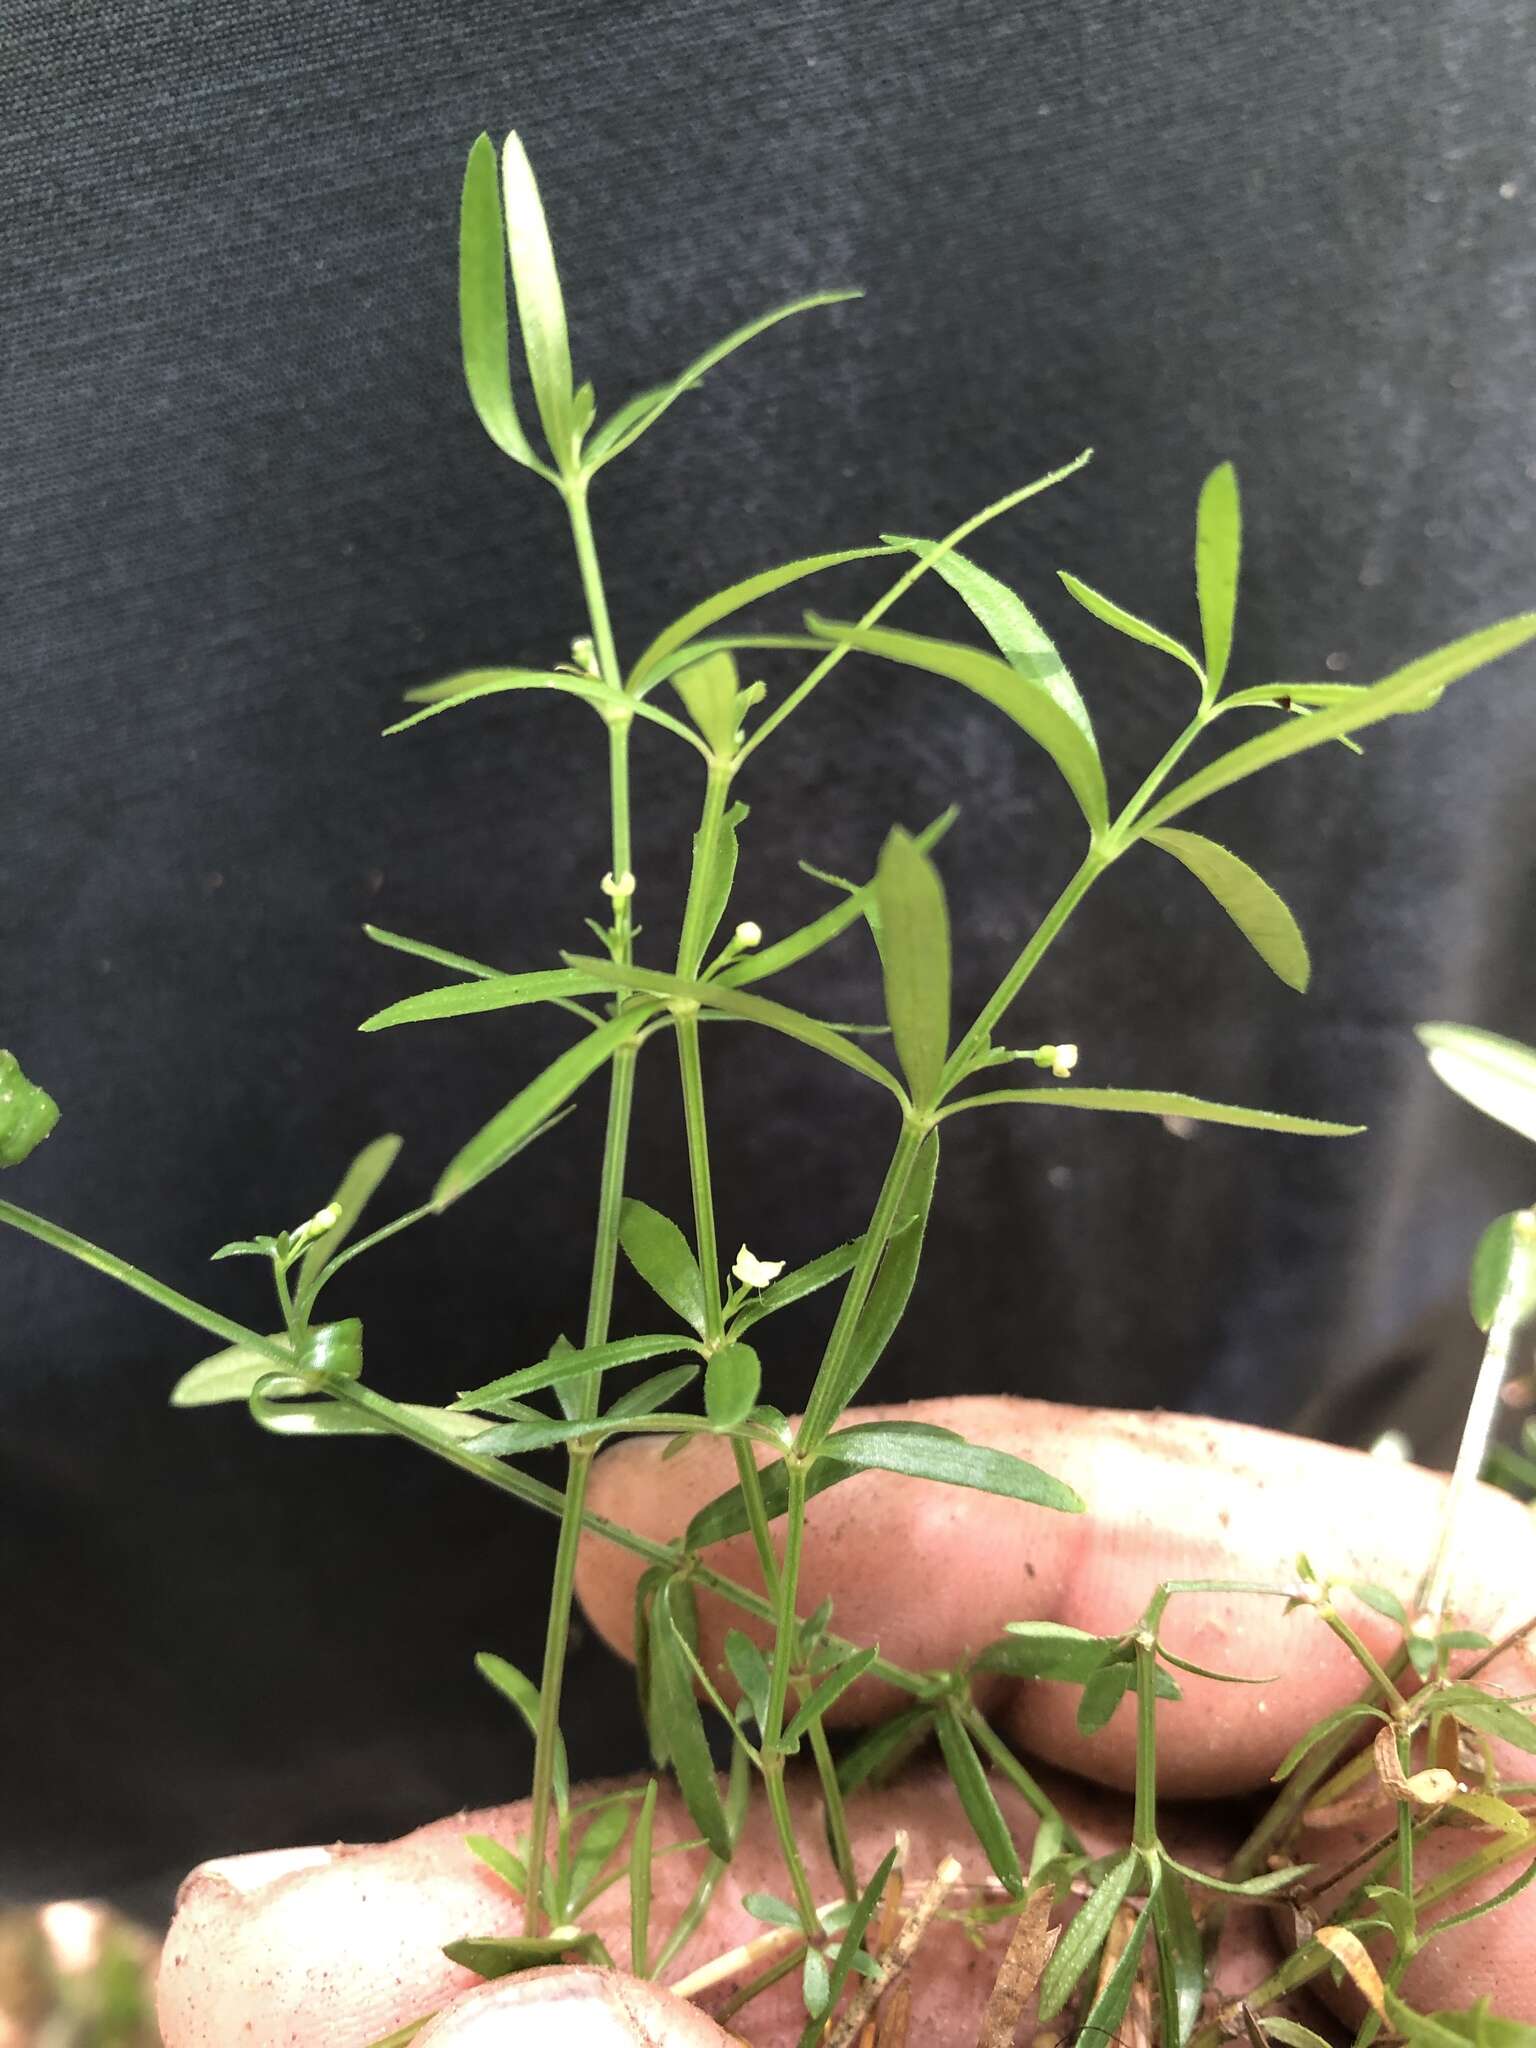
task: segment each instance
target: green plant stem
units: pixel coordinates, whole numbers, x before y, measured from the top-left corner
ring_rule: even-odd
[[[1211,705],[1204,703],[1173,741],[1116,818],[1108,836],[1108,847],[1112,858],[1122,850],[1128,842],[1132,828],[1168,776],[1216,713]]]
[[[524,1929],[531,1935],[540,1932],[542,1884],[577,1561],[592,1451],[578,1444],[570,1448],[544,1648],[529,1825]],[[606,1341],[618,1252],[619,1226],[633,1099],[635,1052],[625,1047],[611,1062],[608,1110],[585,1335],[588,1348]],[[562,485],[600,673],[615,688],[622,682],[583,479],[571,478]],[[612,875],[620,879],[632,871],[629,780],[629,719],[608,724]],[[627,895],[613,899],[616,955],[626,963],[632,956],[632,901]],[[598,1414],[602,1376],[594,1372],[577,1384],[577,1413],[583,1420]]]
[[[1086,450],[1072,462],[1011,493],[967,518],[924,555],[920,556],[861,617],[858,623],[861,628],[875,624],[934,564],[981,527],[1080,470],[1091,458],[1091,450]],[[740,750],[737,759],[738,768],[799,706],[850,650],[846,644],[839,644],[820,660],[776,709],[765,718]]]
[[[960,1708],[961,1717],[971,1735],[1003,1775],[1042,1820],[1051,1819],[1061,1825],[1063,1846],[1077,1853],[1082,1850],[1081,1840],[1066,1818],[970,1699],[966,1699]]]
[[[1329,1604],[1325,1603],[1318,1611],[1327,1626],[1346,1646],[1383,1696],[1394,1714],[1403,1712],[1406,1704],[1399,1689],[1356,1632]]]
[[[1156,1736],[1156,1661],[1150,1642],[1138,1638],[1135,1645],[1137,1714],[1135,1782],[1132,1844],[1148,1860],[1154,1855],[1158,1846],[1156,1787],[1157,1765]]]
[[[775,1610],[775,1636],[763,1730],[764,1783],[796,1905],[808,1937],[819,1932],[816,1904],[798,1848],[784,1780],[784,1755],[781,1747],[790,1675],[794,1659],[798,1626],[796,1600],[803,1549],[807,1477],[806,1462],[790,1454],[786,1456],[787,1493],[785,1553],[779,1572]]]
[[[209,1309],[145,1273],[127,1261],[68,1230],[8,1201],[0,1201],[0,1221],[75,1259],[140,1294],[184,1320],[231,1344],[251,1348],[273,1359],[278,1366],[293,1366],[292,1350],[282,1340],[263,1336]]]
[[[858,1884],[847,1820],[845,1803],[823,1721],[818,1716],[809,1723],[808,1736],[823,1798],[828,1839],[838,1876],[847,1897],[852,1899],[858,1896]]]
[[[958,1083],[985,1048],[992,1034],[1087,891],[1108,864],[1108,858],[1097,845],[1090,850],[1024,948],[947,1061],[941,1085],[945,1092]]]

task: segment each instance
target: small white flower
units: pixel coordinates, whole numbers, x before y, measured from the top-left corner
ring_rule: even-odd
[[[627,900],[634,895],[636,887],[636,878],[631,871],[626,870],[617,880],[611,871],[605,874],[600,885],[602,892],[612,900],[616,901]]]
[[[1055,1078],[1068,1078],[1076,1067],[1079,1056],[1079,1048],[1077,1043],[1059,1043],[1055,1048],[1050,1070]]]
[[[749,920],[738,924],[735,930],[734,937],[737,945],[746,949],[754,948],[761,944],[763,934],[759,924]]]
[[[765,1261],[755,1256],[746,1245],[742,1243],[732,1269],[733,1277],[745,1286],[761,1288],[766,1286],[783,1272],[786,1261]]]

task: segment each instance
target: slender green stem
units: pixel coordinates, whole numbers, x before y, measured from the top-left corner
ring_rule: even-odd
[[[722,1343],[723,1325],[720,1273],[704,1095],[699,1025],[697,1013],[678,1016],[675,1024],[683,1102],[698,1261],[703,1285],[706,1347],[712,1352]]]
[[[862,616],[858,623],[861,628],[876,623],[931,567],[981,527],[1038,494],[1071,476],[1091,459],[1091,451],[1085,451],[1073,462],[1011,493],[969,517],[932,548],[921,555]],[[739,752],[736,764],[744,762],[799,706],[850,651],[846,643],[834,647],[812,669],[778,707],[764,719]]]
[[[525,1922],[530,1935],[540,1930],[542,1881],[577,1558],[591,1457],[590,1448],[571,1447],[545,1641],[530,1811]],[[588,1348],[607,1338],[618,1249],[619,1227],[633,1098],[635,1052],[627,1047],[611,1063],[608,1111],[585,1336]],[[620,687],[621,676],[583,478],[567,478],[563,490],[600,673],[613,687]],[[609,723],[609,767],[612,876],[618,881],[632,874],[628,718]],[[632,899],[627,893],[613,899],[617,957],[627,963],[632,956]],[[593,1373],[577,1386],[578,1414],[584,1419],[598,1413],[601,1375]]]
[[[823,1798],[828,1839],[836,1869],[845,1894],[850,1899],[858,1895],[858,1883],[842,1790],[823,1721],[818,1716],[809,1723],[808,1736]]]
[[[1139,1638],[1135,1645],[1137,1715],[1135,1784],[1133,1826],[1133,1847],[1149,1857],[1158,1847],[1156,1788],[1157,1764],[1156,1733],[1156,1663],[1151,1644]]]
[[[258,1334],[208,1308],[150,1276],[127,1261],[68,1230],[8,1201],[0,1201],[0,1221],[108,1276],[188,1322],[232,1344],[248,1347],[272,1358],[277,1365],[293,1365],[293,1353],[284,1341]]]
[[[422,1220],[437,1213],[435,1205],[429,1202],[404,1213],[368,1235],[343,1248],[322,1267],[306,1289],[301,1290],[297,1305],[299,1312],[307,1318],[321,1290],[337,1272],[349,1262]]]
[[[1099,847],[1092,847],[1016,960],[947,1061],[941,1086],[946,1091],[956,1085],[986,1046],[992,1034],[1087,891],[1107,864],[1107,857]]]
[[[1216,713],[1211,706],[1203,705],[1173,741],[1116,818],[1109,834],[1109,841],[1115,852],[1123,849],[1133,825],[1147,807],[1167,777]]]
[[[1328,1627],[1347,1647],[1380,1691],[1394,1713],[1404,1712],[1405,1702],[1397,1686],[1356,1632],[1330,1605],[1325,1603],[1318,1611]]]
[[[928,1131],[924,1124],[905,1119],[868,1228],[863,1237],[797,1436],[796,1448],[803,1456],[818,1449],[848,1401],[843,1382],[846,1360],[879,1266],[894,1229],[913,1165]]]
[[[966,1700],[960,1708],[961,1716],[968,1730],[980,1747],[984,1749],[995,1766],[1042,1820],[1051,1819],[1061,1825],[1063,1846],[1074,1851],[1081,1851],[1082,1843],[1074,1828],[972,1701]]]
[[[803,1927],[813,1936],[818,1929],[816,1905],[798,1848],[784,1780],[784,1757],[781,1746],[790,1677],[795,1660],[798,1625],[796,1602],[803,1549],[808,1470],[803,1460],[791,1456],[786,1459],[787,1487],[785,1554],[778,1575],[775,1605],[775,1634],[763,1728],[764,1781],[771,1812]]]

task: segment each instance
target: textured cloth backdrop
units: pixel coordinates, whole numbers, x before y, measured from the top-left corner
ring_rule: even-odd
[[[977,554],[1032,595],[1091,699],[1122,793],[1182,717],[1187,677],[1078,614],[1052,576],[1061,564],[1179,632],[1192,629],[1191,522],[1199,477],[1231,454],[1246,486],[1249,536],[1234,678],[1370,677],[1531,599],[1535,19],[1522,0],[1383,9],[1372,0],[468,0],[17,2],[6,31],[3,746],[1,1035],[66,1112],[15,1194],[250,1320],[269,1316],[258,1271],[204,1263],[218,1242],[308,1214],[361,1142],[398,1129],[406,1197],[566,1036],[554,1013],[355,1038],[361,1015],[432,978],[360,937],[364,918],[514,967],[548,962],[601,904],[601,736],[579,710],[498,704],[381,744],[404,687],[474,663],[558,659],[582,621],[554,496],[499,457],[472,419],[455,361],[454,230],[463,153],[479,128],[521,128],[545,183],[584,373],[609,406],[759,308],[817,286],[860,283],[868,299],[787,326],[717,373],[601,484],[595,512],[623,646],[739,573],[897,528],[926,534],[1092,442],[1091,470],[989,533]],[[1536,763],[1536,664],[1523,657],[1446,706],[1223,796],[1205,814],[1296,906],[1317,961],[1309,1000],[1276,985],[1190,878],[1149,853],[1097,890],[1015,1023],[1016,1041],[1081,1040],[1084,1074],[1368,1121],[1370,1136],[1338,1146],[1054,1114],[956,1124],[926,1271],[884,1393],[998,1388],[1362,1430],[1394,1419],[1394,1381],[1360,1381],[1455,1296],[1479,1220],[1530,1191],[1529,1157],[1431,1085],[1408,1026],[1436,1013],[1536,1036],[1530,792]],[[482,1646],[536,1664],[550,1529],[394,1446],[279,1444],[233,1412],[172,1419],[163,1402],[198,1337],[30,1242],[6,1240],[0,1417],[7,1674],[0,1700],[4,1880],[15,1890],[139,1889],[215,1850],[389,1830],[527,1781],[521,1735],[467,1665]],[[1071,868],[1075,817],[1052,772],[978,703],[883,665],[850,663],[741,792],[754,809],[737,910],[781,931],[825,900],[794,862],[867,873],[885,829],[964,805],[943,855],[971,1006]],[[601,1114],[589,1099],[559,1136],[347,1287],[382,1388],[428,1400],[532,1358],[581,1315]],[[734,1032],[712,1043],[725,1239],[798,1261],[861,1227],[887,1134],[880,1101],[792,1045]],[[638,776],[640,911],[659,944],[697,799],[644,739]],[[606,1652],[577,1650],[568,1723],[577,1770],[636,1762],[638,1729]],[[671,1074],[658,1060],[642,1084],[634,1191],[685,1213]],[[851,938],[797,983],[824,1015],[872,1014],[872,956]],[[774,1327],[769,1387],[787,1406],[805,1386],[818,1316]],[[955,600],[935,590],[904,607],[907,624],[967,632]],[[1450,1371],[1420,1409],[1437,1442],[1463,1383]],[[846,610],[868,586],[855,574],[819,597]]]

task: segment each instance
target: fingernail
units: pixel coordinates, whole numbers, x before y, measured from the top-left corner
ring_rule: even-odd
[[[325,1866],[333,1860],[331,1851],[323,1845],[252,1853],[206,1861],[195,1870],[188,1882],[210,1877],[226,1883],[243,1896],[247,1896],[294,1872]]]

